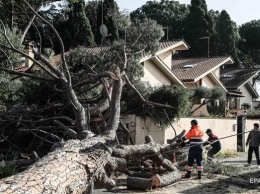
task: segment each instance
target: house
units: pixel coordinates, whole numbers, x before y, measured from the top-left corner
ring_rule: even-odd
[[[259,102],[255,100],[260,97],[259,96],[259,95],[254,87],[255,79],[258,75],[260,71],[260,69],[245,69],[241,68],[237,69],[231,69],[227,68],[221,70],[221,77],[220,79],[228,91],[227,99],[228,103],[228,108],[233,109],[254,109],[259,106]]]
[[[223,65],[233,64],[233,59],[230,57],[209,57],[205,58],[192,58],[174,59],[172,60],[172,64],[171,68],[174,75],[179,79],[188,87],[194,87],[202,86],[211,88],[215,86],[219,86],[223,88],[226,92],[227,91],[225,87],[220,80],[220,70]]]
[[[184,87],[186,86],[172,73],[171,68],[172,55],[177,51],[184,50],[188,50],[189,46],[184,40],[175,40],[173,41],[168,41],[160,42],[159,49],[155,54],[154,56],[150,55],[147,55],[143,53],[143,55],[140,60],[140,62],[142,65],[144,69],[144,75],[141,79],[141,81],[145,82],[149,82],[152,86],[165,85],[170,85],[175,84]],[[96,55],[100,54],[102,51],[107,50],[110,48],[108,47],[86,47],[86,51],[87,51]],[[61,61],[61,55],[59,54],[60,55],[56,55],[51,59],[58,65]],[[65,55],[69,55],[70,51],[69,51],[65,53]]]
[[[141,57],[140,63],[143,65],[144,69],[144,75],[141,79],[141,81],[148,82],[153,86],[162,85],[171,85],[175,84],[184,87],[186,87],[180,79],[171,71],[171,67],[173,54],[177,51],[188,50],[189,46],[184,40],[176,40],[172,41],[168,41],[160,42],[160,49],[156,52],[154,56],[149,55],[142,58]]]
[[[192,58],[172,59],[172,71],[174,75],[184,83],[186,87],[199,87],[199,86],[211,88],[218,86],[222,88],[227,94],[227,90],[220,80],[220,69],[225,65],[232,64],[234,60],[230,57],[226,57],[222,56],[223,57],[216,57],[196,58]],[[203,104],[204,99],[200,99],[202,100],[198,103],[194,104],[191,111],[193,116],[211,116],[208,112],[207,104]],[[219,101],[215,101],[213,105],[219,105]],[[224,108],[223,111],[224,113]]]
[[[186,87],[173,73],[171,70],[172,56],[177,51],[188,50],[189,46],[184,40],[180,39],[181,40],[166,41],[160,42],[159,49],[154,55],[147,55],[144,53],[139,62],[143,65],[144,75],[140,80],[144,82],[149,82],[152,86],[165,85],[171,85],[175,84],[182,87]],[[100,53],[109,49],[111,47],[105,46],[101,47],[86,47],[86,51],[95,55],[99,55]],[[31,68],[33,62],[28,59],[23,66],[16,68],[17,71],[26,71]],[[61,66],[61,53],[52,57],[51,60],[56,66]],[[26,48],[25,52],[32,54],[33,45],[29,44],[25,44]],[[67,57],[70,53],[70,51],[64,53]]]

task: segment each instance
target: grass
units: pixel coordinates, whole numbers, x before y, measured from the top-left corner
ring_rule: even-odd
[[[220,174],[228,176],[233,176],[238,175],[242,171],[240,167],[230,165],[226,165],[218,162],[216,163],[206,163],[204,166],[204,172],[214,174]]]
[[[228,176],[233,176],[238,175],[242,171],[240,167],[235,166],[231,165],[226,165],[219,162],[215,162],[217,163],[206,163],[204,167],[205,171],[206,172],[214,174],[220,174]],[[239,153],[235,150],[227,149],[229,150],[223,150],[219,152],[216,156],[218,158],[234,158],[239,156]]]
[[[224,151],[220,151],[216,156],[218,158],[233,158],[239,156],[239,153],[235,150],[222,150]]]

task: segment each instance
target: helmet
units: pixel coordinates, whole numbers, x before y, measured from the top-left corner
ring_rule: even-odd
[[[211,129],[207,129],[206,132],[206,133],[211,132],[213,131]]]

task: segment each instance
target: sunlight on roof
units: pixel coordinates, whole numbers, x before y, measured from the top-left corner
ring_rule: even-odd
[[[233,74],[225,74],[224,73],[223,78],[232,78],[233,76]]]
[[[182,67],[184,68],[192,68],[196,66],[198,64],[187,64]]]

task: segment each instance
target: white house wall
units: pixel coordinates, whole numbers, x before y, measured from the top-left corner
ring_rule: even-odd
[[[218,79],[220,79],[220,68],[217,68],[217,69],[213,71],[213,72]]]
[[[168,66],[168,68],[172,69],[171,68],[172,62],[172,50],[171,50],[169,51],[168,51],[157,56]]]
[[[239,107],[237,108],[241,108],[241,105],[244,103],[246,103],[250,105],[251,106],[252,106],[252,102],[253,100],[251,95],[247,88],[246,89],[245,85],[241,87],[240,90],[245,97],[241,97],[240,100]]]
[[[259,95],[260,93],[260,81],[256,81],[254,87],[254,88]],[[259,97],[256,99],[255,100],[259,102],[260,101],[260,97]]]
[[[209,88],[213,88],[216,84],[211,80],[209,76],[206,76],[202,78],[201,82],[201,86],[208,87]]]
[[[144,62],[144,75],[141,81],[149,82],[152,86],[165,85],[171,85],[171,81],[155,64],[151,61],[149,60]]]

